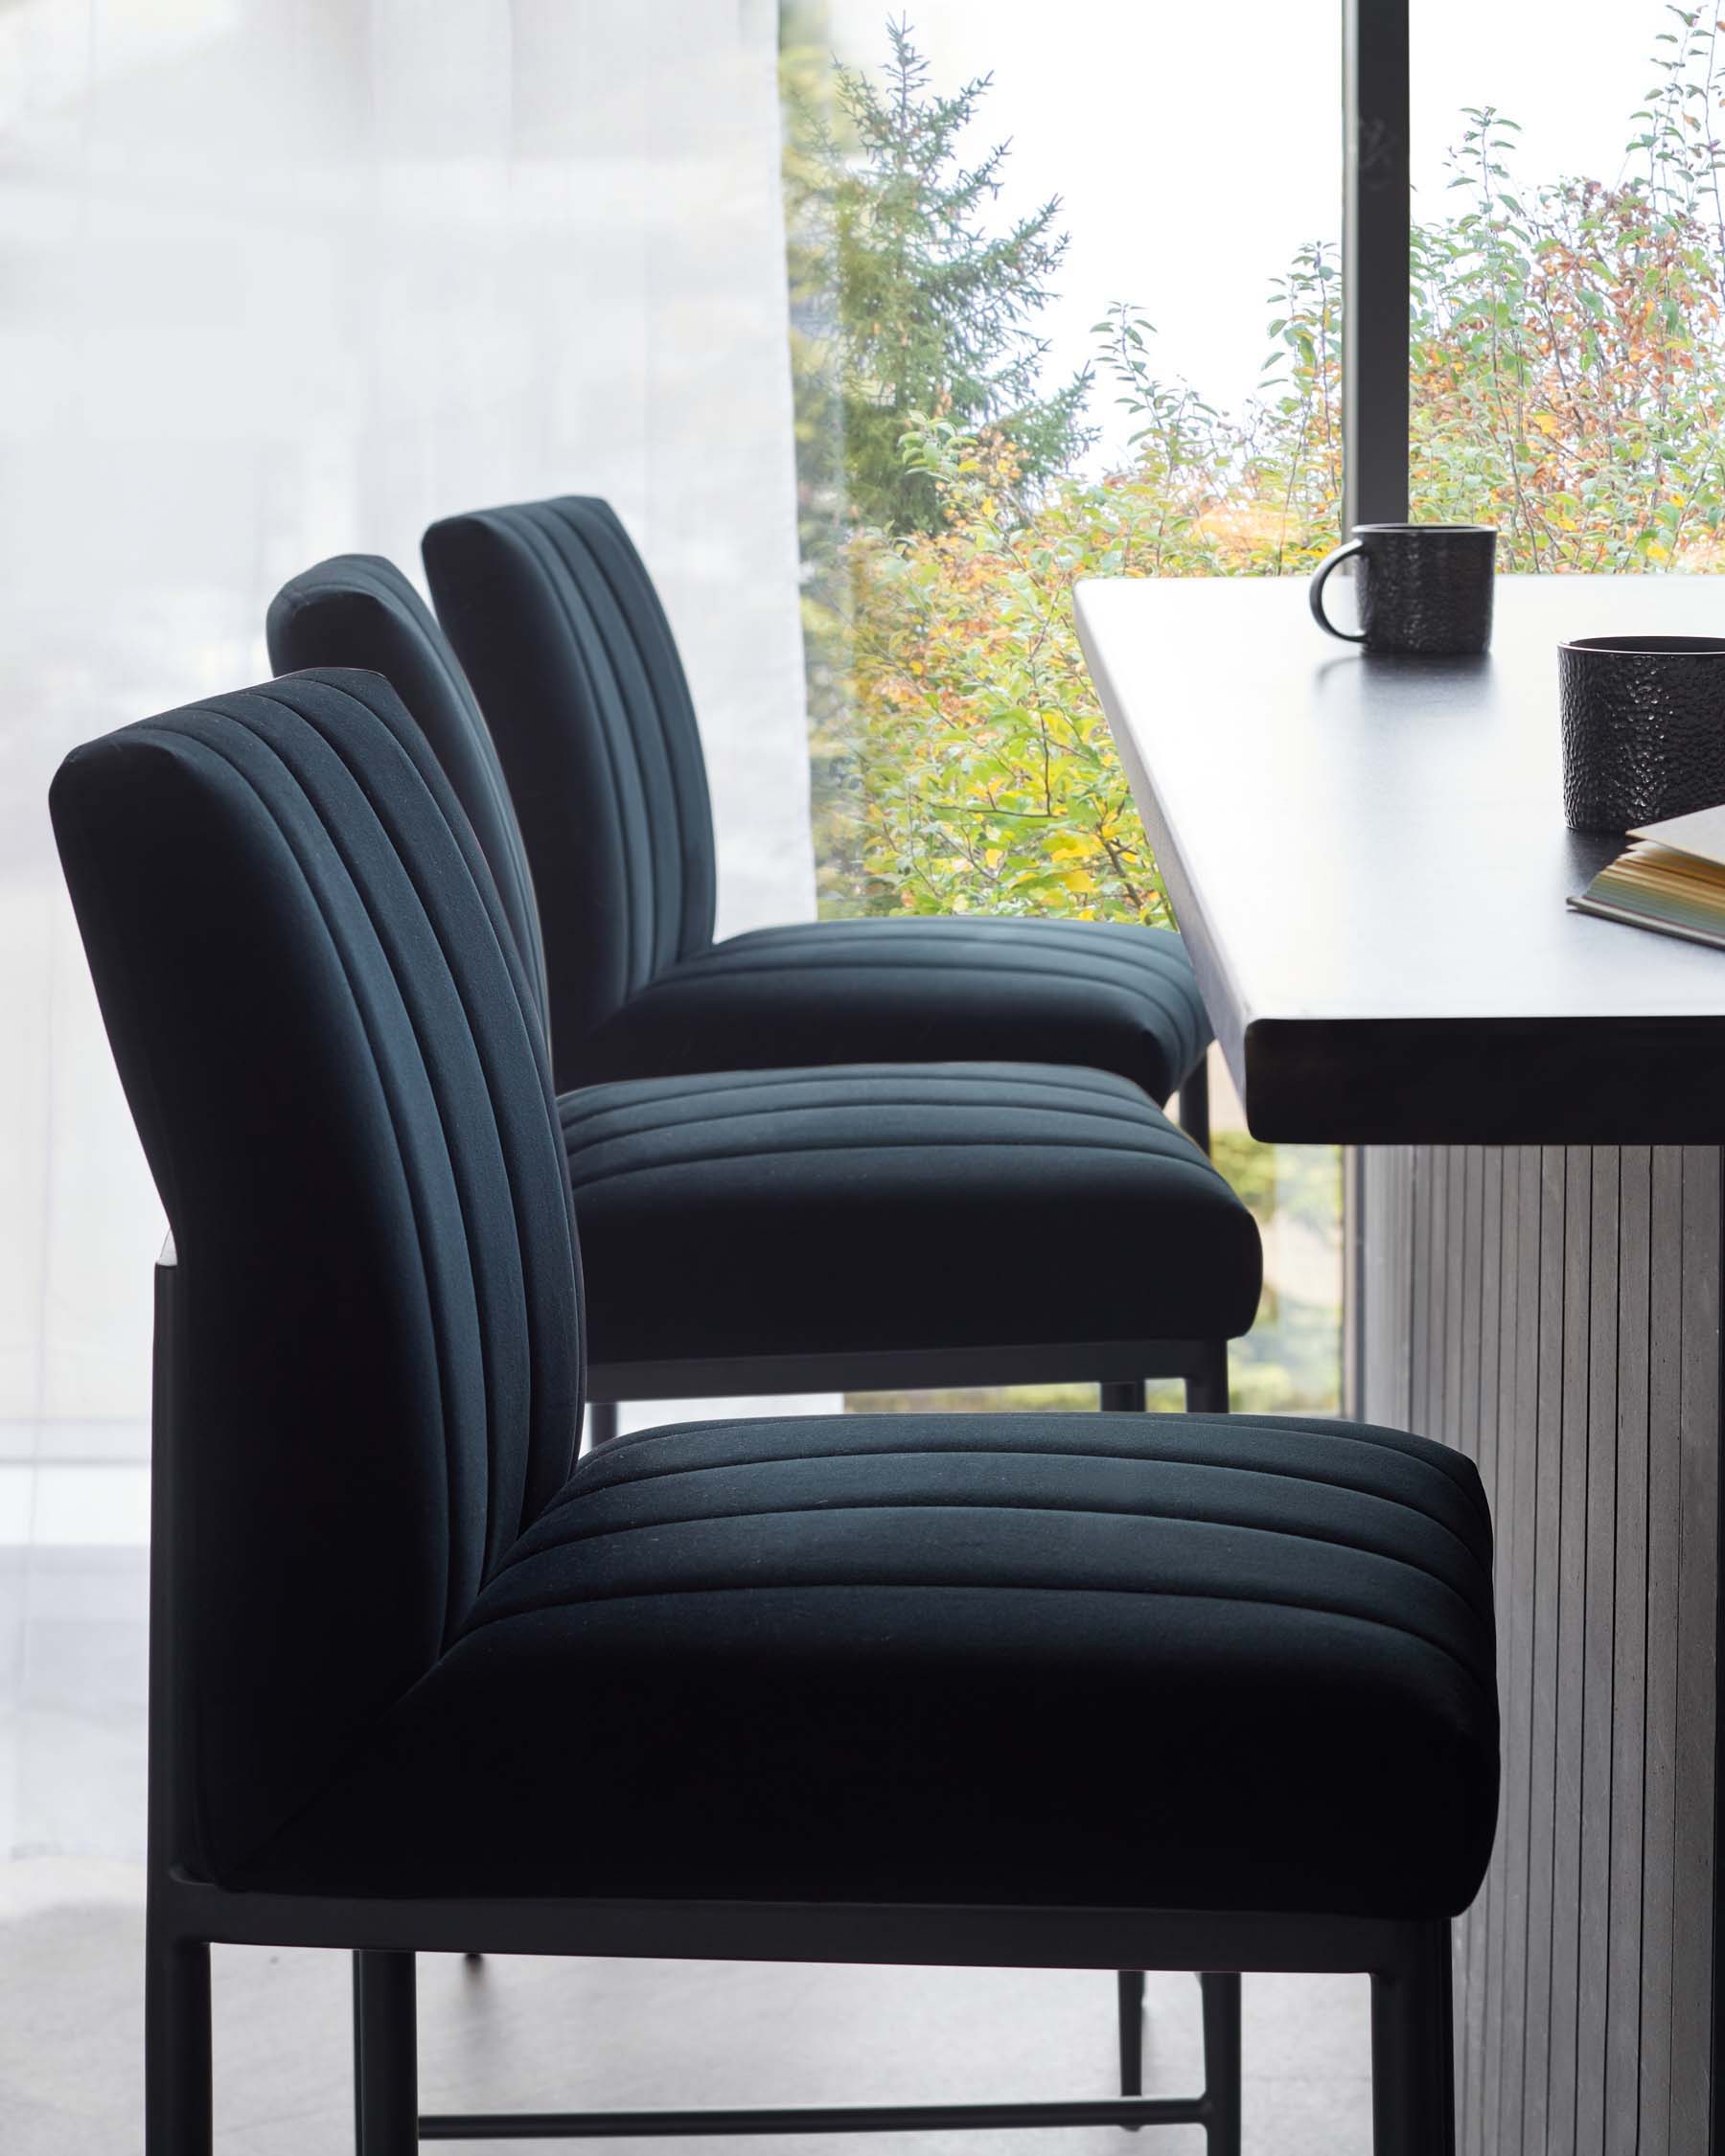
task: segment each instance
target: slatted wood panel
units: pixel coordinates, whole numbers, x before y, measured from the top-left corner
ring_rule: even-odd
[[[1455,1933],[1459,2140],[1461,2156],[1699,2156],[1710,2147],[1719,1539],[1721,1156],[1715,1148],[1383,1148],[1363,1158],[1364,1414],[1455,1444],[1477,1461],[1496,1517],[1504,1778],[1497,1849],[1484,1889]]]

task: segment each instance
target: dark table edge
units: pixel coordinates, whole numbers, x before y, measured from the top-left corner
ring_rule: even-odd
[[[1555,1145],[1718,1145],[1725,1136],[1725,1100],[1717,1073],[1717,1019],[1702,1014],[1626,1018],[1603,1014],[1597,1019],[1358,1020],[1258,1018],[1244,1024],[1242,1096],[1254,1136],[1292,1143]],[[1368,1075],[1388,1066],[1403,1073],[1392,1086]],[[1656,1093],[1649,1092],[1648,1074],[1661,1070]]]
[[[1725,1140],[1725,1089],[1717,1075],[1719,1017],[1706,1012],[1623,1018],[1608,1013],[1559,1021],[1535,1017],[1424,1020],[1305,1018],[1254,1012],[1229,971],[1186,858],[1105,666],[1086,629],[1081,582],[1073,605],[1082,648],[1253,1135],[1265,1142],[1356,1145],[1422,1144],[1719,1144]],[[1391,1087],[1368,1074],[1389,1056],[1404,1074]],[[1648,1073],[1660,1069],[1656,1099],[1649,1098]]]

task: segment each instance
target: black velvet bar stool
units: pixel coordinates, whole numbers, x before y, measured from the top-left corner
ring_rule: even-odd
[[[879,1061],[1036,1061],[1114,1070],[1162,1104],[1178,1087],[1185,1127],[1208,1147],[1208,1095],[1203,1058],[1211,1029],[1179,935],[1134,925],[976,916],[799,923],[714,941],[714,836],[697,719],[670,624],[647,570],[615,511],[599,497],[572,496],[450,516],[426,532],[423,554],[436,607],[486,715],[517,804],[539,894],[549,964],[554,1067],[564,1089],[595,1078],[735,1067]]]
[[[636,1434],[573,1462],[583,1382],[581,1287],[562,1135],[538,1012],[495,888],[436,765],[380,679],[299,677],[170,713],[75,751],[54,785],[54,823],[117,1063],[174,1236],[159,1279],[153,1484],[147,2038],[149,2156],[208,2156],[211,1941],[353,1948],[364,2156],[404,2156],[420,2139],[597,2134],[592,2116],[417,2119],[413,1956],[452,1950],[1046,1966],[1367,1970],[1370,1976],[1377,2156],[1446,2156],[1454,2148],[1448,1924],[1482,1880],[1496,1820],[1497,1734],[1488,1508],[1471,1463],[1420,1438],[1352,1425],[1252,1417],[835,1417]],[[1204,2098],[826,2113],[626,2116],[611,2132],[1210,2121]]]

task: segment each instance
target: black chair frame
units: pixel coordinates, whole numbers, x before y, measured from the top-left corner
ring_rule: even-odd
[[[1180,1126],[1207,1157],[1211,1154],[1211,1138],[1208,1057],[1208,1047],[1193,1067],[1182,1081],[1177,1091],[1177,1119]]]
[[[1024,1344],[989,1348],[721,1359],[673,1359],[653,1363],[590,1365],[587,1396],[596,1443],[614,1434],[614,1408],[623,1402],[741,1397],[817,1391],[960,1388],[1075,1382],[1098,1383],[1104,1409],[1122,1412],[1144,1407],[1144,1382],[1163,1378],[1184,1380],[1190,1411],[1226,1412],[1229,1404],[1227,1341]]]
[[[176,1266],[170,1247],[156,1271],[150,1584],[146,2046],[148,2156],[211,2156],[213,2135],[210,1945],[217,1943],[314,1947],[354,1953],[356,2144],[363,2156],[403,2156],[426,2140],[635,2138],[671,2134],[1198,2123],[1237,2150],[1238,1990],[1206,1991],[1209,2093],[1197,2097],[953,2105],[419,2117],[414,1955],[423,1952],[1137,1970],[1363,1972],[1371,1978],[1374,2156],[1454,2156],[1450,1930],[1444,1919],[1393,1921],[1339,1915],[1079,1908],[529,1899],[376,1899],[228,1891],[196,1876],[177,1672],[181,1664],[177,1585],[184,1508],[176,1434]]]

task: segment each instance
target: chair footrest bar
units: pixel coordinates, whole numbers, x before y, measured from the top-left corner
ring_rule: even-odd
[[[801,2133],[816,2134],[958,2129],[1206,2123],[1210,2109],[1206,2099],[1142,2098],[986,2104],[826,2107],[423,2115],[419,2122],[420,2141],[560,2139]]]

